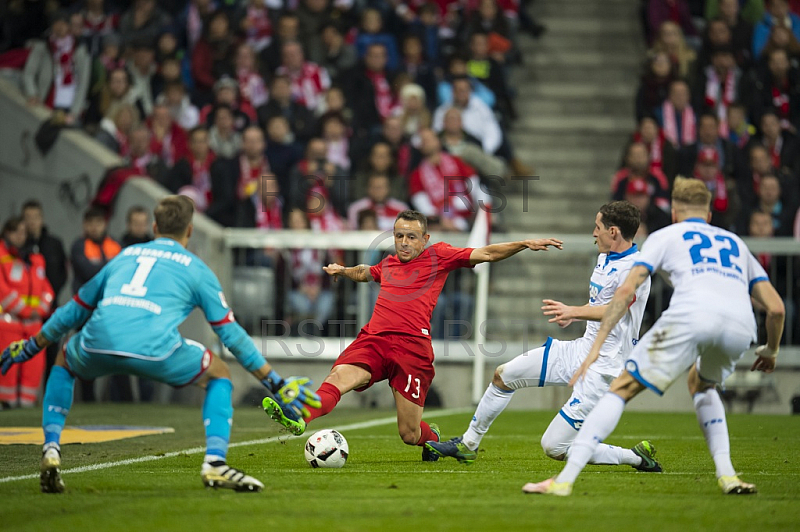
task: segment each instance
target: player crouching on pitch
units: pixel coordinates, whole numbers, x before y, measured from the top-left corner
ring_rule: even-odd
[[[306,407],[320,407],[319,397],[306,387],[310,379],[293,377],[283,380],[268,364],[244,330],[236,322],[214,273],[196,256],[186,249],[192,230],[193,203],[185,196],[168,196],[160,201],[154,212],[155,241],[128,247],[83,286],[69,303],[59,308],[34,338],[12,343],[0,355],[0,369],[4,375],[13,364],[24,362],[71,330],[85,323],[81,330],[68,341],[58,356],[47,382],[43,403],[43,425],[45,440],[40,470],[41,490],[48,493],[62,493],[60,436],[72,403],[75,378],[90,379],[116,374],[137,375],[177,387],[195,384],[207,390],[202,411],[206,435],[206,454],[201,470],[202,482],[208,487],[232,489],[238,491],[262,491],[262,482],[226,464],[233,412],[231,397],[232,385],[228,365],[198,343],[181,337],[177,329],[195,307],[200,307],[214,330],[244,368],[251,372],[270,392],[277,404],[298,417],[307,412]]]

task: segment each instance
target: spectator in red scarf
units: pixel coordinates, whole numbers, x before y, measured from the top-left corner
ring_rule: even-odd
[[[84,108],[91,78],[91,59],[85,46],[79,44],[70,32],[69,15],[64,11],[58,11],[52,18],[50,33],[46,40],[37,40],[33,45],[26,61],[22,76],[23,93],[31,104],[43,104],[52,109],[65,110],[67,123],[73,123],[79,120]]]
[[[350,229],[360,229],[359,220],[360,214],[366,210],[374,212],[377,219],[377,229],[384,231],[392,231],[398,213],[409,208],[407,204],[391,196],[391,178],[385,174],[375,173],[368,179],[366,196],[352,203],[348,209],[348,224]]]
[[[188,140],[185,131],[177,124],[173,120],[169,107],[165,103],[155,105],[152,115],[147,122],[151,135],[151,141],[150,152],[157,155],[169,169],[176,161],[188,154]]]
[[[668,97],[659,108],[655,109],[655,117],[667,138],[677,150],[696,141],[696,117],[690,101],[690,90],[688,84],[681,80],[675,80],[670,84]]]
[[[640,120],[661,106],[668,96],[669,86],[676,78],[675,69],[665,51],[653,51],[647,65],[647,69],[640,82],[636,97],[636,118]]]
[[[115,34],[119,23],[119,14],[107,12],[104,4],[104,0],[85,0],[83,9],[80,12],[82,25],[81,32],[87,43],[90,55],[95,56],[99,54],[103,43],[103,39],[107,36]]]
[[[630,139],[623,152],[621,167],[625,165],[625,158],[628,152],[629,146],[633,143],[643,143],[649,151],[649,168],[650,172],[661,171],[671,184],[677,173],[677,165],[678,161],[677,154],[671,143],[666,141],[663,133],[654,118],[647,116],[640,120],[639,126]]]
[[[246,213],[242,207],[243,203],[252,202],[252,197],[256,193],[259,181],[262,176],[272,174],[269,164],[265,156],[265,143],[263,131],[258,126],[250,126],[242,133],[242,152],[240,156],[233,158],[218,158],[211,164],[210,171],[212,199],[206,214],[219,223],[228,227],[239,227],[248,225]]]
[[[214,153],[210,148],[208,132],[204,127],[200,126],[192,129],[189,133],[189,152],[177,161],[170,172],[166,187],[174,193],[188,195],[195,200],[195,208],[200,212],[205,212],[211,201],[211,187],[210,168],[216,157]]]
[[[214,94],[214,102],[206,105],[200,110],[200,122],[210,126],[214,119],[213,112],[220,106],[227,106],[232,112],[234,121],[233,125],[236,132],[241,132],[255,121],[256,117],[254,109],[248,104],[240,102],[239,87],[238,81],[226,75],[215,82],[213,90]]]
[[[409,185],[412,206],[427,216],[430,226],[432,217],[437,224],[443,231],[468,231],[474,214],[486,203],[488,196],[481,190],[479,180],[474,170],[458,158],[442,151],[440,142],[434,131],[424,128],[419,134],[421,143],[420,150],[424,158],[418,167],[410,176]]]
[[[304,106],[292,100],[291,82],[287,76],[275,76],[270,85],[270,100],[258,109],[257,114],[259,126],[266,128],[268,123],[273,117],[280,116],[284,117],[289,123],[291,130],[297,141],[304,142],[313,136],[317,128],[316,121],[312,112]]]
[[[255,53],[259,53],[270,45],[272,38],[273,29],[268,6],[264,0],[247,0],[242,3],[235,13],[233,17],[235,24],[245,36],[246,42]]]
[[[139,124],[139,113],[133,105],[125,103],[116,103],[109,108],[105,117],[101,120],[99,129],[95,136],[96,140],[123,158],[129,156],[129,141],[131,133]]]
[[[247,43],[242,43],[237,47],[235,62],[236,73],[239,89],[240,98],[242,105],[252,109],[254,119],[255,109],[263,105],[268,101],[269,97],[266,85],[257,68],[255,51],[251,45]]]
[[[353,124],[356,136],[367,136],[376,131],[384,120],[390,116],[397,102],[392,90],[393,74],[387,70],[387,55],[385,47],[377,42],[368,46],[362,63],[353,70],[344,76],[345,84],[345,93],[348,99],[348,105],[354,112]]]
[[[708,112],[701,115],[698,122],[697,142],[684,147],[678,154],[678,173],[682,175],[690,175],[693,171],[700,152],[705,148],[712,149],[717,152],[717,159],[720,170],[727,176],[734,175],[739,169],[740,162],[739,157],[734,147],[720,135],[719,118],[714,114]]]
[[[284,43],[282,50],[282,64],[276,71],[276,75],[287,76],[291,85],[291,93],[294,101],[312,111],[320,104],[326,90],[331,86],[330,78],[325,70],[314,63],[305,60],[302,46],[296,40]]]
[[[662,171],[650,171],[649,153],[647,147],[642,143],[636,142],[629,145],[626,157],[625,166],[614,175],[611,188],[613,200],[622,200],[629,182],[636,180],[644,181],[651,200],[657,207],[668,213],[670,207],[669,198],[669,183]]]
[[[195,90],[194,99],[199,102],[206,103],[210,101],[212,96],[212,90],[216,81],[224,75],[234,76],[233,62],[237,42],[230,31],[230,21],[226,11],[218,10],[211,16],[204,28],[204,34],[194,47],[191,57],[191,74],[195,84]]]
[[[756,78],[752,91],[751,111],[755,122],[760,122],[762,115],[771,109],[779,118],[782,129],[795,133],[800,125],[800,71],[790,64],[786,50],[776,49],[770,52],[768,58],[768,69]]]
[[[767,150],[772,160],[772,166],[793,175],[798,175],[798,162],[800,158],[800,149],[797,138],[792,134],[782,129],[779,115],[774,111],[769,110],[763,114],[760,121],[760,134],[753,138],[752,142],[763,145]]]
[[[729,45],[714,48],[711,52],[711,64],[705,67],[698,77],[695,95],[695,109],[699,112],[713,112],[719,119],[719,136],[728,137],[728,109],[734,102],[738,100],[742,92],[740,86],[742,75],[741,71],[736,64],[733,53],[733,48]]]
[[[711,207],[712,218],[711,223],[720,227],[727,228],[733,221],[731,218],[731,203],[725,177],[719,167],[719,158],[718,153],[714,148],[704,147],[699,152],[693,174],[694,177],[704,182],[706,186],[712,194]]]

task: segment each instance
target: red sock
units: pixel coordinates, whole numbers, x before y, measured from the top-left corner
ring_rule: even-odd
[[[421,431],[421,435],[420,439],[417,444],[417,446],[424,446],[425,442],[430,441],[439,441],[438,435],[431,430],[429,424],[421,420],[420,427]]]
[[[323,383],[316,392],[320,396],[321,402],[321,408],[315,408],[307,407],[310,413],[307,417],[304,418],[307,423],[314,419],[328,414],[339,403],[341,396],[340,390],[330,383]]]

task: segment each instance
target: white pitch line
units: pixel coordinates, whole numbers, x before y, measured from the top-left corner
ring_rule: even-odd
[[[62,474],[73,474],[101,470],[119,466],[148,462],[175,457],[186,454],[197,454],[205,452],[205,447],[194,447],[185,450],[168,452],[158,455],[151,455],[109,462],[88,465],[62,470]],[[391,424],[396,422],[396,416],[355,423],[338,427],[327,427],[341,431],[356,430]],[[239,447],[271,443],[287,439],[293,439],[303,437],[285,434],[278,436],[231,443],[228,448]],[[426,413],[425,418],[432,418],[471,412],[473,409],[459,408],[457,409],[447,409]],[[0,484],[10,482],[22,480],[29,480],[39,478],[38,474],[23,475],[0,478]]]

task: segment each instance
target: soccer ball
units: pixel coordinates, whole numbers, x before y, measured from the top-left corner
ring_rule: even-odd
[[[330,429],[326,429],[317,432],[310,436],[306,442],[304,451],[305,457],[312,468],[340,468],[344,466],[348,457],[349,451],[348,444],[343,435],[336,431]]]

